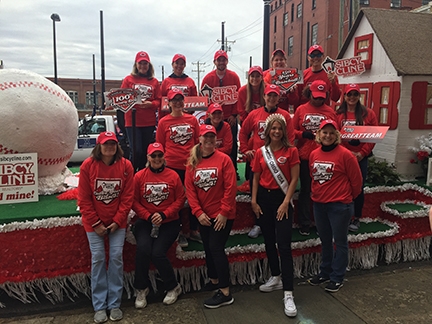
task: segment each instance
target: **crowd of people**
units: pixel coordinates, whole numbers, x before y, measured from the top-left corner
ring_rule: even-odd
[[[206,308],[216,308],[234,303],[234,299],[230,292],[230,270],[225,248],[236,215],[237,161],[240,152],[246,164],[245,176],[249,181],[251,192],[251,207],[256,219],[249,236],[254,239],[262,233],[271,276],[259,289],[263,292],[284,290],[284,312],[289,318],[298,315],[293,294],[293,259],[291,249],[294,215],[293,196],[299,181],[300,190],[297,208],[299,233],[308,237],[314,222],[322,244],[322,260],[318,274],[307,280],[312,286],[327,283],[325,291],[336,292],[342,287],[348,259],[347,231],[359,229],[364,199],[363,190],[368,160],[374,145],[354,140],[342,143],[339,129],[345,125],[377,125],[374,112],[360,103],[360,87],[354,83],[345,87],[339,108],[335,111],[330,105],[331,101],[338,101],[342,95],[335,73],[323,71],[324,49],[315,44],[307,51],[310,67],[303,72],[303,83],[294,85],[287,90],[272,83],[275,70],[289,68],[285,52],[279,48],[272,53],[270,70],[264,71],[258,66],[252,66],[248,73],[247,84],[241,87],[239,77],[228,68],[228,54],[220,49],[214,55],[214,69],[203,78],[200,92],[191,78],[184,73],[187,57],[176,53],[172,60],[173,73],[160,84],[154,76],[154,69],[148,53],[141,51],[136,54],[131,74],[125,77],[121,87],[137,89],[140,93],[141,102],[135,104],[136,114],[135,126],[132,128],[132,112],[118,113],[120,122],[124,122],[130,145],[134,148],[126,159],[114,134],[106,131],[100,134],[92,154],[81,166],[79,188],[79,204],[92,255],[91,267],[92,297],[95,323],[120,320],[123,316],[120,306],[123,283],[123,268],[122,253],[128,213],[131,209],[136,213],[133,232],[137,243],[134,286],[136,293],[135,308],[145,308],[151,287],[149,276],[150,263],[154,263],[166,293],[163,304],[174,304],[182,291],[166,252],[176,241],[184,248],[190,239],[203,244],[208,278],[204,288],[215,293],[203,302]],[[209,96],[209,104],[205,121],[201,126],[195,117],[185,110],[185,97],[198,95]],[[181,217],[188,217],[189,228],[182,228]],[[106,240],[109,247],[109,261],[106,263]],[[168,105],[163,109],[162,96],[167,97]],[[183,212],[186,198],[188,202],[187,213]]]

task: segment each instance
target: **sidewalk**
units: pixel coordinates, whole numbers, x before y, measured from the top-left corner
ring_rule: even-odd
[[[160,324],[183,324],[268,323],[336,324],[379,323],[432,323],[432,261],[409,263],[377,267],[371,270],[359,270],[348,272],[344,286],[338,293],[332,294],[326,293],[323,287],[313,287],[298,279],[295,280],[295,300],[299,314],[294,318],[286,317],[283,310],[282,291],[261,294],[257,286],[234,286],[232,290],[235,301],[233,305],[211,310],[203,308],[202,301],[212,293],[202,292],[184,294],[174,305],[166,306],[162,305],[163,293],[150,297],[148,306],[142,310],[136,310],[133,306],[134,300],[124,300],[122,306],[124,313],[124,319],[117,323],[126,324],[138,323]],[[0,323],[9,324],[74,324],[93,323],[93,312],[90,300],[84,297],[74,303],[68,302],[61,305],[52,305],[47,303],[26,305],[19,302],[12,305],[10,300],[5,301],[4,296],[0,296],[0,301],[6,304],[6,308],[0,309]]]

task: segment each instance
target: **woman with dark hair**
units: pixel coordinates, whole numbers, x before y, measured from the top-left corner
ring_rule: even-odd
[[[334,120],[322,120],[316,135],[316,141],[320,146],[311,153],[309,159],[310,175],[312,179],[312,194],[314,218],[321,241],[321,257],[320,272],[315,276],[308,279],[308,283],[315,286],[328,282],[325,288],[327,292],[337,292],[342,286],[348,263],[348,228],[353,207],[353,200],[361,193],[362,181],[360,169],[355,157],[351,152],[341,145],[341,138],[337,124]]]
[[[212,289],[217,290],[214,296],[204,301],[204,306],[208,308],[217,308],[224,305],[231,305],[234,301],[229,288],[230,279],[228,258],[225,253],[225,246],[233,224],[236,213],[236,194],[237,190],[235,169],[229,156],[216,149],[216,130],[212,125],[200,125],[199,144],[195,145],[191,151],[186,171],[185,182],[187,199],[193,213],[198,219],[204,248],[207,268],[207,273],[210,280],[206,285],[208,290]]]
[[[264,93],[265,85],[263,79],[263,72],[261,66],[252,66],[248,72],[248,80],[247,84],[241,87],[238,92],[237,110],[239,114],[241,122],[243,122],[251,111],[265,105],[264,98]]]
[[[137,244],[135,263],[135,275],[134,286],[137,291],[135,303],[135,308],[144,308],[147,304],[146,297],[150,290],[149,270],[151,261],[155,266],[162,280],[167,293],[163,301],[166,306],[175,303],[182,290],[180,285],[177,281],[173,268],[167,256],[168,251],[175,241],[180,229],[179,212],[186,200],[183,186],[177,172],[165,167],[164,148],[160,143],[155,142],[148,146],[147,156],[148,160],[147,167],[137,173],[134,178],[135,186],[135,199],[132,207],[138,217],[134,227],[134,234]]]
[[[296,130],[297,146],[299,152],[300,162],[300,189],[298,203],[298,219],[300,227],[299,232],[302,235],[307,236],[310,234],[311,212],[311,207],[312,203],[310,198],[311,188],[311,180],[309,172],[309,154],[319,146],[315,141],[315,134],[319,127],[321,121],[325,119],[336,119],[335,113],[332,107],[326,105],[325,102],[328,97],[328,90],[326,82],[320,80],[316,80],[308,87],[304,91],[304,95],[309,98],[309,102],[298,107],[295,112],[294,116],[292,120],[294,129]]]
[[[92,301],[95,312],[94,323],[102,323],[108,320],[107,313],[108,309],[111,321],[118,321],[124,317],[120,308],[123,286],[123,250],[127,221],[127,216],[132,206],[133,200],[133,179],[134,171],[131,162],[122,157],[123,153],[114,132],[102,132],[97,139],[97,143],[92,152],[90,157],[83,162],[80,168],[80,179],[78,189],[78,203],[82,217],[83,226],[86,232],[92,257],[91,268],[91,279]],[[106,265],[106,259],[105,240],[107,236],[109,244],[109,254],[108,269]]]
[[[343,101],[336,113],[339,127],[355,125],[373,126],[377,126],[378,124],[376,116],[373,110],[365,107],[360,101],[360,87],[356,84],[349,84],[345,86]],[[363,181],[362,191],[358,197],[354,200],[354,216],[349,226],[349,230],[355,232],[359,230],[360,224],[360,220],[364,203],[364,193],[363,188],[367,176],[368,158],[372,153],[375,143],[362,143],[358,140],[349,140],[351,141],[341,143],[357,158],[362,175]]]
[[[129,142],[131,147],[130,160],[135,162],[134,168],[139,171],[145,167],[147,160],[146,153],[148,145],[154,141],[154,133],[156,126],[156,112],[159,108],[161,103],[161,94],[159,82],[154,76],[154,69],[149,56],[146,52],[141,51],[137,53],[131,74],[125,77],[120,88],[129,88],[138,90],[141,97],[141,102],[134,105],[136,109],[136,114],[135,143],[133,143],[132,114],[132,109],[125,114],[125,124]],[[135,148],[136,157],[133,157],[133,148]]]
[[[278,113],[270,115],[266,120],[265,143],[256,153],[252,168],[254,175],[251,204],[263,234],[266,252],[271,272],[271,276],[267,282],[259,287],[260,291],[267,292],[284,289],[284,308],[286,316],[293,317],[297,315],[297,311],[294,301],[293,292],[294,284],[293,261],[291,248],[292,234],[292,224],[294,212],[292,198],[296,188],[299,176],[299,159],[297,149],[289,142],[286,129],[286,119]]]

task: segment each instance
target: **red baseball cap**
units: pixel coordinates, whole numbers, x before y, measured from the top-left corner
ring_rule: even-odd
[[[146,52],[142,51],[141,51],[136,54],[135,62],[138,63],[142,61],[150,62],[150,58],[148,54]]]
[[[263,71],[261,67],[259,66],[254,66],[250,67],[250,68],[248,72],[248,75],[250,75],[254,72],[258,72],[261,75],[263,75]]]
[[[180,59],[184,60],[185,64],[186,62],[186,57],[182,54],[175,54],[172,60],[172,64],[173,63]]]
[[[337,124],[334,120],[328,119],[321,121],[319,129],[321,130],[323,128],[327,125],[332,125],[336,130],[338,129]]]
[[[356,91],[360,93],[360,86],[359,88],[358,84],[355,84],[351,83],[353,84],[348,84],[346,85],[344,90],[344,94],[346,94],[352,91]]]
[[[228,56],[226,52],[222,50],[219,50],[215,52],[214,57],[214,61],[216,61],[219,57],[223,57],[227,59],[228,61]]]
[[[183,90],[181,90],[177,88],[173,88],[168,91],[167,97],[170,102],[176,95],[181,95],[184,101],[184,95],[182,91]]]
[[[209,133],[211,133],[215,135],[217,134],[216,131],[215,127],[211,125],[206,124],[202,124],[201,126],[200,124],[200,129],[199,136],[203,136]]]
[[[323,50],[322,46],[316,44],[314,45],[313,45],[309,48],[308,53],[309,56],[312,52],[316,51],[318,51],[323,54],[324,54],[324,50]]]
[[[277,49],[273,51],[272,54],[272,58],[277,54],[279,53],[282,54],[283,58],[284,57],[286,56],[285,52],[281,49]]]
[[[209,105],[208,110],[207,109],[208,114],[211,114],[215,112],[215,111],[219,111],[223,112],[222,106],[220,104],[216,103],[213,103]]]
[[[100,133],[97,139],[96,144],[105,144],[106,142],[111,140],[116,142],[117,144],[118,142],[118,140],[115,133],[113,132],[108,131]]]
[[[164,153],[164,150],[163,145],[157,142],[155,142],[150,144],[149,143],[147,150],[147,154],[150,155],[155,152],[158,151]]]
[[[327,85],[325,81],[319,80],[314,80],[310,86],[310,89],[314,98],[326,98],[327,96]]]
[[[276,85],[272,84],[267,84],[265,88],[264,93],[266,95],[270,93],[277,93],[275,94],[280,95],[280,87]]]

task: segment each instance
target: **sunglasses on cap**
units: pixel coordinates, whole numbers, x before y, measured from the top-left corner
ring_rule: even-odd
[[[149,156],[154,159],[157,158],[161,158],[165,155],[162,153],[153,153]]]
[[[349,92],[345,95],[348,97],[356,97],[360,96],[360,93],[356,91],[353,91]]]
[[[308,56],[311,58],[319,58],[323,56],[323,54],[321,53],[312,53]]]

